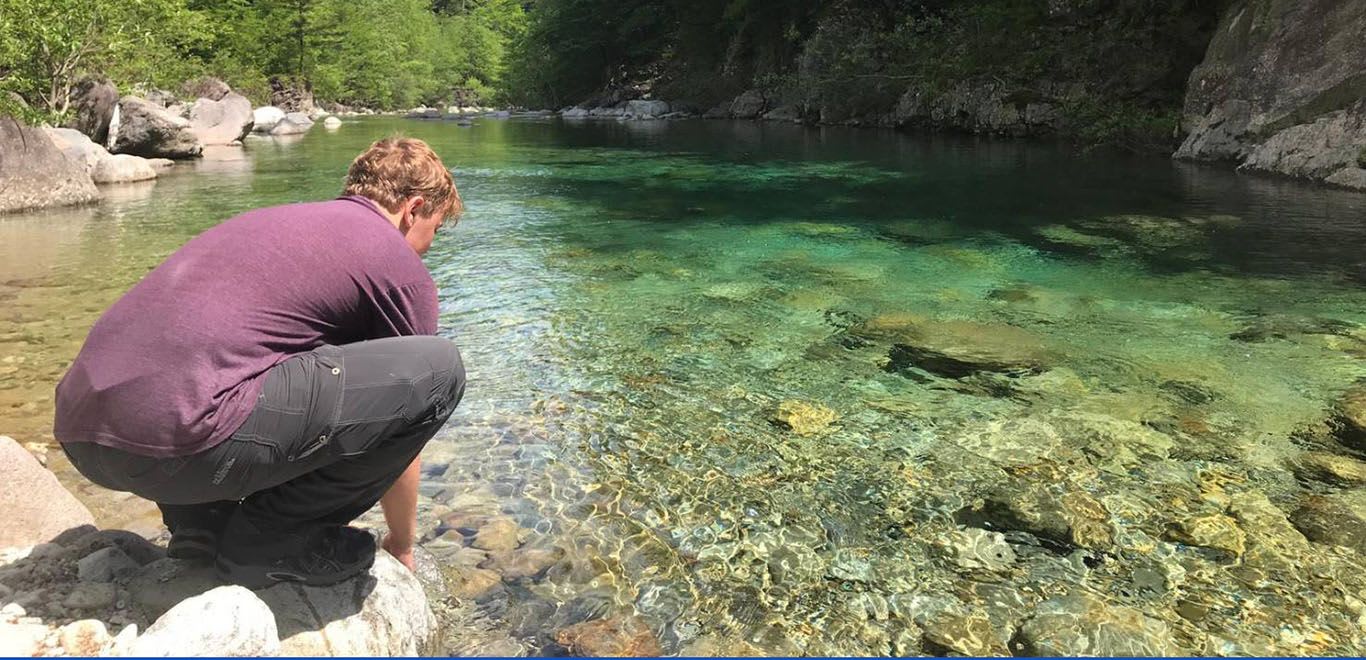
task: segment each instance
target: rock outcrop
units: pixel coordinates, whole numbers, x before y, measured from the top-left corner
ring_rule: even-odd
[[[1261,1],[1243,0],[1228,7],[1201,63],[1190,75],[1184,111],[1189,135],[1174,156],[1180,159],[1233,162],[1242,170],[1263,171],[1366,189],[1366,72],[1366,4],[1351,0]]]
[[[297,83],[275,75],[268,81],[271,88],[271,105],[278,107],[289,113],[297,112],[306,114],[314,110],[316,106],[310,84],[306,82]]]
[[[141,98],[128,96],[120,100],[110,125],[109,151],[146,157],[180,159],[198,157],[202,152],[202,144],[193,132],[189,121]]]
[[[239,94],[228,92],[216,100],[207,97],[198,99],[190,109],[189,118],[191,130],[202,145],[224,145],[236,143],[251,132],[255,119],[254,111],[250,101]]]
[[[43,130],[29,127],[10,117],[0,116],[0,213],[92,202],[100,197],[83,163],[69,159]],[[7,458],[1,470],[16,469]],[[8,518],[11,510],[5,510]]]
[[[1044,83],[1030,87],[1009,86],[994,80],[981,81],[961,81],[947,90],[931,92],[915,87],[903,94],[887,123],[899,128],[917,127],[946,128],[967,132],[1022,136],[1053,133],[1065,128],[1061,106],[1068,97],[1082,95],[1078,86]],[[827,122],[840,119],[822,111],[822,120]]]
[[[230,86],[220,79],[213,77],[207,77],[188,81],[181,87],[186,98],[206,98],[212,101],[221,101],[232,92]]]
[[[72,103],[73,117],[67,126],[81,132],[99,144],[107,144],[110,123],[120,98],[118,91],[110,82],[92,79],[85,79],[76,86],[72,94]]]

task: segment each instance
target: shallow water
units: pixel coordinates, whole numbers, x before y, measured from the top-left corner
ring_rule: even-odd
[[[843,655],[1049,650],[1025,622],[1062,602],[1064,620],[1089,617],[1116,630],[1112,640],[1147,640],[1151,636],[1177,644],[1148,652],[1361,654],[1366,576],[1358,547],[1306,541],[1289,521],[1311,495],[1340,495],[1363,485],[1296,467],[1306,450],[1361,458],[1335,439],[1329,421],[1335,401],[1366,373],[1366,196],[1139,157],[1078,153],[1068,147],[729,122],[563,123],[557,120],[479,121],[467,128],[440,122],[368,119],[297,138],[216,151],[152,184],[108,188],[100,206],[0,218],[0,431],[24,441],[50,441],[51,390],[99,312],[182,242],[233,213],[271,204],[335,196],[348,161],[371,140],[398,131],[431,141],[455,172],[469,211],[455,229],[445,229],[426,260],[441,288],[443,332],[458,340],[471,378],[464,405],[427,452],[422,522],[460,597],[450,610],[448,651],[544,654],[562,651],[556,631],[589,618],[638,615],[669,653]],[[506,518],[518,525],[518,550],[493,554],[470,547],[474,531]],[[1098,594],[1115,608],[1076,613],[1058,595]],[[1137,625],[1122,606],[1147,614],[1152,624]],[[1180,531],[1208,520],[1213,533]]]

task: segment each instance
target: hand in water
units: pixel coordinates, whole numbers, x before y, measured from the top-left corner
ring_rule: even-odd
[[[395,542],[393,535],[386,535],[382,543],[382,548],[410,570],[415,571],[414,547],[410,544],[402,545]]]

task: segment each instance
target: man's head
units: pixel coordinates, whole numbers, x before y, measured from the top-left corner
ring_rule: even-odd
[[[344,194],[363,196],[377,203],[404,235],[410,246],[421,255],[428,250],[437,231],[448,217],[457,217],[463,210],[463,205],[451,175],[432,149],[423,140],[395,137],[377,141],[351,163],[345,183]]]

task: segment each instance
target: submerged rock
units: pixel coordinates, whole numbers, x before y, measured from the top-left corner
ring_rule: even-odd
[[[1007,571],[1014,565],[1016,558],[1014,550],[1005,540],[1003,534],[970,527],[948,533],[942,541],[947,553],[959,568],[970,570]]]
[[[1246,535],[1231,517],[1220,514],[1189,517],[1176,521],[1167,531],[1167,538],[1189,545],[1207,548],[1225,553],[1234,557],[1241,557],[1245,551]]]
[[[1338,402],[1335,409],[1335,415],[1332,421],[1339,439],[1347,445],[1362,451],[1366,451],[1366,384],[1358,384],[1347,391]]]
[[[773,424],[790,430],[797,435],[806,436],[817,435],[827,430],[838,418],[838,414],[829,408],[818,403],[795,400],[788,400],[780,403],[777,408],[770,416],[770,420]]]
[[[654,633],[644,621],[634,616],[617,616],[575,624],[558,631],[555,636],[556,642],[567,649],[573,655],[583,657],[646,657],[663,655],[663,651]]]
[[[1015,481],[997,488],[982,499],[980,507],[970,506],[958,511],[957,518],[961,523],[973,526],[987,526],[996,530],[1026,532],[1042,540],[1068,547],[1077,547],[1104,551],[1113,545],[1113,534],[1109,521],[1109,513],[1104,504],[1085,492],[1066,485]]]
[[[983,612],[973,612],[966,615],[944,613],[926,618],[921,625],[923,629],[923,644],[929,655],[946,655],[950,652],[968,656],[1008,655],[1008,648],[999,638],[1000,631],[995,628],[989,618]]]
[[[956,320],[941,321],[920,318],[913,315],[882,315],[849,330],[851,335],[876,341],[890,339],[895,342],[889,352],[885,370],[895,373],[916,368],[949,378],[960,378],[981,372],[1024,372],[1041,370],[1055,357],[1039,336],[1015,326]]]
[[[1297,458],[1292,464],[1294,471],[1303,478],[1318,480],[1338,485],[1353,485],[1366,484],[1366,462],[1347,456],[1325,452],[1307,452]]]
[[[1358,489],[1337,492],[1329,495],[1310,495],[1291,517],[1291,521],[1308,539],[1321,543],[1346,547],[1361,555],[1366,555],[1366,489]]]
[[[1049,599],[1038,606],[1032,616],[1021,626],[1014,650],[1017,655],[1058,656],[1169,656],[1187,655],[1173,640],[1172,632],[1166,624],[1130,607],[1109,604],[1095,595],[1075,593]]]

